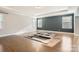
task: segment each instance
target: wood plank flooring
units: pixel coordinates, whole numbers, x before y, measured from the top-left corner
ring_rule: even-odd
[[[31,40],[24,38],[25,34],[19,35],[14,35],[3,37],[0,38],[0,51],[7,52],[78,52],[79,50],[79,36],[75,36],[72,32],[71,34],[69,33],[63,33],[59,32],[61,33],[56,33],[56,34],[55,38],[60,37],[61,41],[62,42],[60,42],[53,47],[49,47],[44,45],[41,43]]]

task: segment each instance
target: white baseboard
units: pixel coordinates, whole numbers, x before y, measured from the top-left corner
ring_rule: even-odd
[[[0,35],[0,37],[3,37],[13,35],[17,35],[14,33],[10,34],[6,34]]]
[[[27,31],[25,32],[21,31],[23,32],[19,32],[8,34],[6,34],[0,35],[0,37],[3,37],[13,35],[19,35],[25,33],[29,33]]]
[[[74,33],[76,34],[73,35],[78,36],[79,36],[79,34]]]

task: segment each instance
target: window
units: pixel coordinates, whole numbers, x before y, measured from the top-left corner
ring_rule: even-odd
[[[72,29],[72,16],[66,16],[62,17],[62,28],[65,29]]]
[[[2,29],[2,25],[3,15],[0,15],[0,29]]]
[[[38,28],[42,28],[42,19],[39,19],[38,22]]]

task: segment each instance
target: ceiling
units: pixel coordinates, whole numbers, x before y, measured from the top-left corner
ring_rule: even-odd
[[[52,12],[53,12],[61,10],[68,9],[68,6],[2,6],[1,5],[0,10],[2,10],[9,13],[14,13],[23,15],[28,16],[34,16],[47,13]]]

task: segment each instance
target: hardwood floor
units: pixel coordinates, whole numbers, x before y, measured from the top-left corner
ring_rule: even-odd
[[[74,36],[74,34],[66,33],[56,33],[58,34],[54,37],[56,38],[60,37],[61,41],[62,42],[60,42],[53,47],[49,47],[42,44],[38,43],[36,47],[37,49],[37,51],[48,52],[74,52],[78,51],[78,39],[79,41],[78,37]],[[34,43],[36,42],[33,43],[36,44],[38,42]],[[62,34],[62,35],[61,36],[61,34]],[[53,43],[52,42],[52,44],[53,44]]]
[[[28,35],[26,34],[18,35],[14,35],[3,37],[0,38],[0,51],[4,51],[15,52],[78,52],[79,50],[79,36],[76,36],[72,33],[65,33],[59,32],[61,33],[54,33],[56,34],[54,38],[55,38],[55,39],[59,37],[61,40],[61,42],[60,42],[54,46],[52,47],[47,46],[39,42],[27,39],[28,38],[24,38],[24,36]]]
[[[3,51],[9,52],[7,51],[12,52],[26,52],[24,51],[31,52],[36,50],[32,47],[32,44],[30,40],[23,38],[25,37],[14,35],[10,35],[12,36],[1,37],[0,40],[0,45],[2,48],[0,50]]]

